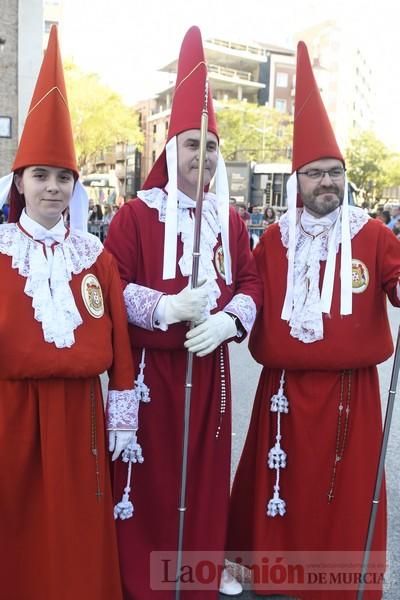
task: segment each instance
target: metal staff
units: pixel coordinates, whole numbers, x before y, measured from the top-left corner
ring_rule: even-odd
[[[375,486],[367,534],[360,579],[357,596],[357,600],[362,600],[365,586],[365,577],[367,572],[375,526],[375,524],[380,497],[381,488],[384,471],[384,467],[394,403],[400,367],[400,327],[399,327],[393,365],[384,426]]]
[[[186,507],[187,467],[189,439],[189,431],[191,400],[193,360],[193,353],[188,351],[186,368],[185,385],[184,418],[183,425],[182,458],[180,500],[178,509],[179,513],[179,525],[177,559],[176,576],[176,588],[175,599],[180,600],[180,575],[182,564],[183,538],[184,530],[184,522]],[[202,211],[204,192],[204,173],[206,153],[208,122],[208,79],[206,79],[205,86],[205,94],[201,119],[199,161],[196,194],[195,218],[191,287],[192,289],[197,287],[199,266]]]

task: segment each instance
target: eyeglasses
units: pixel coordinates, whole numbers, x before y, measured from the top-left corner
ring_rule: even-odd
[[[315,181],[320,180],[327,174],[328,174],[331,180],[336,180],[340,179],[344,176],[345,170],[343,167],[334,167],[328,170],[316,169],[310,169],[306,171],[298,171],[298,174],[305,175],[310,179]]]

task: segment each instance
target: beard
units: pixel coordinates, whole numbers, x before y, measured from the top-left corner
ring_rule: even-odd
[[[322,186],[315,189],[312,193],[302,196],[304,206],[310,211],[315,214],[322,217],[336,210],[342,203],[344,195],[344,190],[335,185],[331,185],[327,188]]]

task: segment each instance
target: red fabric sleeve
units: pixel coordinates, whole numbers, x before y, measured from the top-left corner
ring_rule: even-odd
[[[120,391],[133,389],[134,385],[134,373],[130,345],[126,312],[123,297],[121,281],[116,263],[113,257],[106,252],[108,265],[109,279],[107,298],[109,312],[112,323],[112,331],[113,363],[108,371],[109,377],[109,389]]]

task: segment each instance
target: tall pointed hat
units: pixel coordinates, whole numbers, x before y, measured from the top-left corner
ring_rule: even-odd
[[[295,106],[293,140],[292,171],[296,171],[307,163],[323,158],[336,158],[344,163],[344,159],[338,145],[329,119],[321,97],[319,88],[315,79],[306,45],[302,41],[298,43],[297,52],[296,82],[295,99]]]
[[[193,129],[200,129],[208,74],[201,34],[198,26],[192,26],[187,32],[183,40],[179,54],[177,76],[170,117],[166,146],[150,171],[143,186],[144,190],[156,187],[163,188],[168,184],[168,193],[165,229],[163,279],[175,278],[176,269],[177,243],[177,151],[176,136],[180,133]],[[232,282],[229,249],[229,188],[225,164],[220,152],[215,176],[216,180],[217,209],[221,230],[221,235],[225,260],[226,278],[228,283]],[[218,136],[217,125],[210,87],[208,85],[208,131]]]
[[[47,49],[44,56],[17,151],[12,168],[14,173],[28,166],[40,165],[71,169],[77,181],[79,175],[75,153],[70,115],[68,105],[64,75],[58,39],[57,26],[52,26],[50,33]],[[82,219],[87,221],[86,193],[78,180],[75,185],[74,192],[70,207],[71,219],[79,228],[83,228],[85,224]],[[24,199],[17,193],[14,185],[11,186],[13,173],[7,176],[10,180],[11,193],[10,204],[10,221],[18,221],[24,205]]]
[[[287,196],[289,228],[287,288],[281,318],[289,321],[293,308],[294,258],[296,243],[297,207],[303,206],[297,187],[297,171],[308,163],[325,158],[334,158],[346,163],[338,145],[313,72],[307,48],[304,42],[300,41],[297,48],[295,107],[293,135],[292,174],[287,183]],[[352,314],[351,267],[351,248],[348,205],[348,183],[345,177],[344,196],[340,215],[330,236],[327,263],[321,295],[322,312],[330,313],[336,261],[336,237],[340,235],[341,249],[341,314]]]
[[[207,68],[202,41],[201,32],[197,26],[192,26],[186,33],[181,46],[178,62],[177,75],[169,122],[168,134],[166,144],[180,133],[187,130],[200,128],[201,117],[204,106],[204,93],[207,77]],[[168,180],[166,153],[165,147],[147,177],[142,189],[149,189],[153,187],[164,187]],[[208,130],[218,136],[217,127],[211,92],[209,86],[208,97]]]
[[[57,27],[53,26],[50,33],[47,49],[42,63],[19,145],[12,169],[14,171],[24,167],[36,164],[68,168],[78,176],[78,172],[74,146],[71,122],[67,99],[62,62],[58,41]]]

